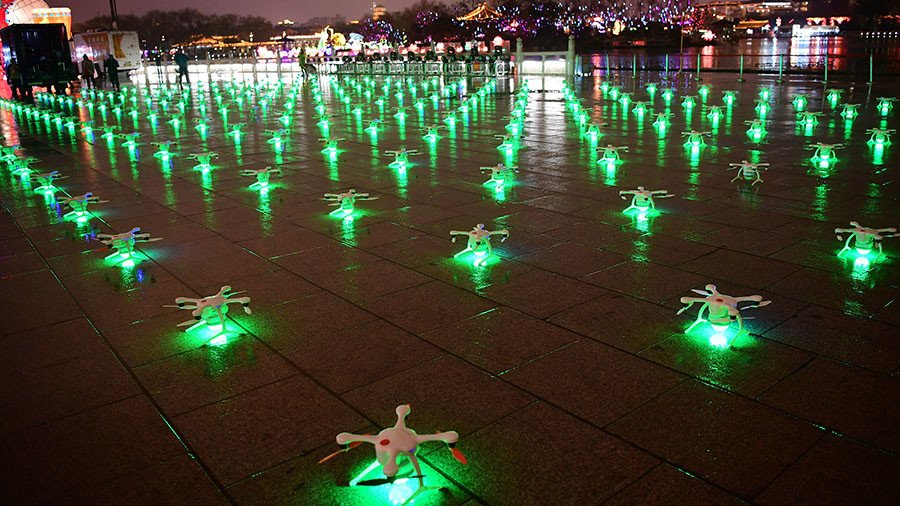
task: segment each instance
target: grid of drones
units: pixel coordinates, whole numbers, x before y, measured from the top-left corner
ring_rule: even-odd
[[[249,124],[230,121],[230,114],[258,123],[260,118],[276,119],[281,128],[263,131],[276,155],[300,135],[294,125],[297,99],[310,100],[315,116],[303,115],[303,121],[314,122],[325,159],[338,160],[346,139],[335,134],[335,124],[342,126],[341,133],[377,148],[378,138],[388,128],[406,129],[406,123],[415,121],[423,149],[437,145],[446,136],[454,136],[484,115],[484,105],[500,96],[497,80],[483,79],[473,91],[466,80],[445,81],[435,78],[316,76],[310,79],[273,79],[251,82],[236,79],[196,83],[183,90],[172,86],[130,87],[120,92],[85,90],[80,98],[38,93],[35,105],[0,100],[11,120],[34,135],[57,141],[83,139],[80,149],[125,150],[133,161],[149,150],[165,171],[176,163],[189,165],[205,179],[214,171],[233,170],[215,165],[220,153],[207,149],[188,152],[177,151],[183,135],[198,136],[203,147],[211,136],[219,136],[219,145],[239,150]],[[660,139],[670,136],[671,123],[699,108],[705,113],[700,119],[708,130],[688,129],[680,133],[690,157],[700,157],[705,147],[719,138],[719,122],[727,121],[738,107],[753,107],[755,119],[747,120],[746,142],[759,145],[767,135],[767,125],[774,106],[771,87],[760,87],[752,100],[742,99],[736,90],[713,91],[710,85],[693,83],[695,94],[678,94],[674,87],[652,82],[628,92],[605,80],[599,86],[603,102],[616,103],[623,113],[647,121]],[[139,248],[162,239],[137,226],[122,232],[106,234],[91,232],[90,220],[102,220],[103,196],[90,192],[75,196],[66,191],[64,171],[38,167],[42,164],[18,145],[0,146],[0,158],[6,174],[21,192],[32,192],[58,214],[59,223],[72,222],[78,231],[109,247],[105,261],[127,270],[146,259]],[[348,484],[352,486],[379,486],[401,479],[418,481],[418,488],[401,502],[408,503],[427,490],[416,454],[422,443],[443,441],[462,465],[467,459],[456,446],[458,434],[452,431],[419,435],[404,424],[411,407],[399,405],[396,424],[375,435],[337,434],[336,441],[342,448],[319,463],[366,442],[375,446],[376,461]],[[841,89],[826,89],[821,111],[808,111],[811,99],[799,94],[782,106],[793,108],[798,128],[811,137],[824,116],[844,122],[849,132],[863,131],[862,121],[874,123],[857,142],[867,142],[875,157],[882,157],[896,130],[887,127],[893,112],[893,98],[879,97],[868,106],[843,102]],[[704,325],[712,347],[728,348],[744,330],[745,311],[764,307],[771,303],[759,295],[726,296],[710,284],[681,299],[679,315],[700,306],[686,333]],[[472,169],[489,177],[482,185],[492,198],[502,199],[503,193],[516,184],[518,155],[524,136],[531,90],[524,80],[509,95],[510,107],[503,131],[496,134],[499,163]],[[249,315],[251,298],[225,285],[217,293],[203,297],[178,297],[171,306],[190,311],[191,318],[177,325],[202,335],[203,346],[220,346],[242,331],[230,325],[229,306],[238,306]],[[629,146],[600,143],[608,124],[597,122],[595,109],[583,107],[579,92],[564,83],[561,93],[570,123],[592,154],[591,169],[612,172],[628,161]],[[881,241],[896,234],[896,228],[864,226],[853,220],[848,228],[835,228],[835,236],[843,244],[837,256],[851,258],[855,268],[868,269],[885,259]],[[488,269],[499,260],[493,248],[510,237],[510,230],[491,230],[480,222],[470,230],[449,230],[451,240],[465,239],[465,248],[451,255],[475,269]],[[348,223],[366,216],[364,203],[379,197],[350,188],[322,195],[323,214]],[[666,190],[641,187],[617,191],[629,205],[622,211],[640,224],[660,217],[660,200],[676,197]],[[763,183],[766,172],[778,168],[760,160],[756,149],[756,157],[720,168],[736,172],[732,182],[749,192]],[[266,194],[277,190],[286,169],[269,166],[232,171],[251,180],[247,190]],[[827,173],[839,163],[840,144],[817,142],[805,145],[813,155],[804,161],[812,172]],[[401,178],[416,167],[418,150],[400,146],[380,153],[393,158],[387,166]],[[380,465],[384,478],[365,478]],[[425,110],[441,121],[431,125],[425,119]],[[141,143],[147,133],[152,132],[153,142]]]

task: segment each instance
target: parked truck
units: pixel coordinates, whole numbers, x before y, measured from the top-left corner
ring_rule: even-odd
[[[40,86],[54,89],[58,93],[64,93],[69,84],[77,78],[77,74],[69,47],[65,24],[14,24],[0,30],[0,41],[2,41],[2,62],[5,69],[12,60],[17,61],[26,86]]]
[[[131,31],[100,31],[75,34],[73,40],[76,57],[80,59],[85,53],[94,61],[102,64],[109,54],[113,55],[118,62],[120,71],[126,71],[139,69],[141,65],[141,51],[137,32]]]

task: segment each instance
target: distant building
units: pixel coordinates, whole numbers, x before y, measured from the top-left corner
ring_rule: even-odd
[[[695,3],[695,7],[708,9],[715,18],[739,21],[749,19],[762,19],[794,13],[806,13],[809,7],[808,0],[767,0],[763,1],[755,0],[699,0]]]
[[[484,21],[494,19],[499,19],[502,17],[500,13],[492,8],[485,2],[480,4],[467,14],[458,17],[455,19],[462,21]]]
[[[373,2],[372,7],[372,20],[378,20],[386,15],[387,11],[385,7],[381,4],[377,4]]]

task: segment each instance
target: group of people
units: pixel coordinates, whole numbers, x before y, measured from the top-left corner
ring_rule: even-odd
[[[86,88],[90,89],[96,87],[96,79],[101,75],[100,71],[96,68],[95,63],[85,54],[80,64],[81,76]],[[110,52],[107,57],[103,62],[103,69],[111,84],[116,91],[120,90],[120,85],[118,71],[120,64]]]
[[[111,53],[102,61],[102,67],[94,62],[88,55],[84,54],[78,66],[81,78],[86,89],[96,88],[101,77],[105,76],[116,91],[120,90],[119,71],[120,64]],[[32,100],[32,86],[25,71],[18,63],[16,59],[12,58],[5,69],[6,77],[12,92],[12,98],[22,100]],[[177,83],[181,88],[183,80],[190,86],[190,79],[188,71],[188,57],[184,52],[180,51],[174,55],[173,60],[177,67]],[[162,57],[158,56],[156,62],[161,71]]]

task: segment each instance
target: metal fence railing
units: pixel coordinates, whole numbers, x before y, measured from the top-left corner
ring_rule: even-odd
[[[730,72],[802,74],[823,74],[826,70],[830,73],[867,74],[900,74],[900,63],[891,58],[882,58],[876,59],[870,54],[769,54],[713,53],[705,54],[701,51],[693,54],[681,53],[666,54],[624,53],[579,55],[581,75],[617,71],[646,72],[650,71],[663,72],[695,72],[699,70],[705,72]]]

